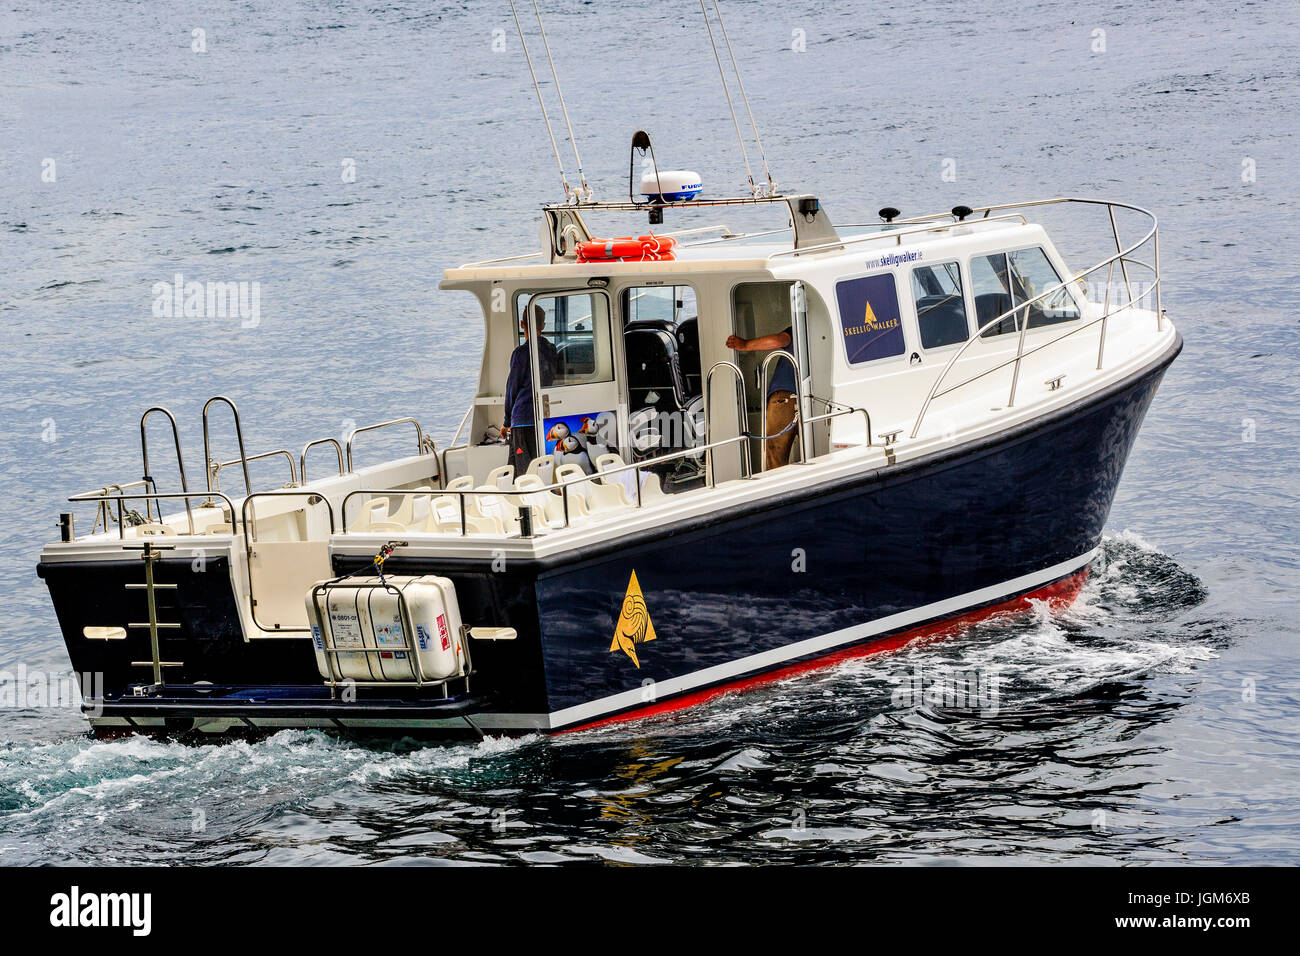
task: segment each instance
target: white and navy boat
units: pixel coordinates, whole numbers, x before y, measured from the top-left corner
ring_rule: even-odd
[[[781,233],[744,236],[707,228],[620,245],[593,238],[588,224],[599,214],[644,212],[636,202],[547,205],[540,252],[447,269],[441,288],[469,292],[482,306],[486,336],[477,393],[454,439],[440,447],[412,416],[309,443],[300,451],[247,454],[233,401],[219,396],[203,408],[205,486],[189,488],[176,438],[181,487],[161,492],[154,483],[145,425],[170,411],[151,407],[141,419],[143,478],[70,498],[96,510],[92,529],[78,534],[71,512],[39,559],[75,670],[96,675],[84,707],[95,731],[202,732],[308,727],[383,734],[559,731],[684,706],[729,689],[900,644],[1038,599],[1068,601],[1086,579],[1129,451],[1162,376],[1181,348],[1181,337],[1161,310],[1155,219],[1134,206],[1079,198],[990,206],[904,220],[888,208],[878,224],[835,228],[817,199],[806,194],[655,202],[655,214],[743,205],[779,209],[790,225]],[[555,373],[532,397],[546,443],[524,474],[515,474],[499,434],[509,358],[520,342],[520,317],[543,314],[542,334],[528,341],[535,370],[542,338],[554,349]],[[1033,214],[1068,207],[1095,210],[1117,252],[1081,269],[1065,260]],[[789,465],[765,468],[763,396],[778,364],[792,361],[799,411]],[[411,456],[378,464],[357,461],[358,444],[379,427],[413,431]],[[240,454],[220,462],[207,441],[210,412],[233,412]],[[247,463],[272,454],[288,460],[288,487],[253,488]],[[726,343],[792,329],[786,352],[732,352]],[[1146,230],[1125,244],[1116,216],[1145,215]],[[237,467],[238,491],[220,484]]]
[[[375,423],[301,448],[248,454],[235,402],[218,395],[202,408],[204,487],[190,487],[173,413],[155,405],[140,418],[142,478],[70,498],[96,514],[90,532],[79,533],[71,511],[39,561],[96,733],[216,734],[307,727],[378,736],[557,732],[679,708],[726,691],[957,629],[979,616],[1071,600],[1086,579],[1134,437],[1182,338],[1162,311],[1156,219],[1140,207],[1088,198],[967,207],[909,219],[886,207],[874,223],[835,227],[817,196],[780,193],[771,177],[741,198],[704,198],[697,173],[659,169],[648,135],[632,139],[646,163],[626,202],[594,202],[584,176],[561,203],[543,206],[540,249],[447,270],[440,287],[474,296],[484,316],[485,342],[476,394],[452,440],[439,446],[413,417]],[[525,347],[537,453],[519,475],[501,433],[512,354]],[[715,224],[655,233],[667,214],[775,211],[777,230],[739,234]],[[1069,238],[1108,249],[1082,265],[1059,252],[1039,218],[1069,211],[1091,214],[1099,228]],[[161,491],[153,477],[146,427],[170,423],[180,487]],[[410,456],[374,465],[357,459],[358,444],[378,428],[414,432]],[[222,461],[210,445],[212,412],[232,415],[239,455]],[[289,483],[255,489],[248,463],[284,457]],[[610,239],[609,219],[649,215],[651,233]],[[790,422],[768,431],[767,396],[779,382]],[[732,348],[765,339],[789,345],[766,352]]]

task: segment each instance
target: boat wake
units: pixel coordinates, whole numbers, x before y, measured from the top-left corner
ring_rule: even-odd
[[[471,744],[421,746],[407,740],[374,747],[310,731],[287,730],[261,740],[192,744],[133,737],[101,742],[82,735],[45,743],[10,742],[0,753],[0,862],[51,862],[339,862],[358,859],[567,860],[605,857],[630,862],[730,853],[716,842],[742,841],[742,859],[834,859],[891,836],[891,814],[916,812],[907,802],[927,793],[935,814],[958,788],[984,809],[955,829],[993,834],[1041,814],[1040,802],[1072,804],[1061,794],[1093,793],[1113,807],[1127,798],[1136,733],[1180,707],[1198,664],[1213,657],[1222,640],[1186,617],[1206,597],[1198,579],[1133,533],[1107,537],[1092,575],[1070,609],[1054,613],[1045,605],[986,619],[954,635],[849,662],[720,699],[681,713],[550,738],[488,739]],[[622,844],[590,839],[593,827],[641,835]],[[798,779],[815,780],[825,800],[800,796]],[[912,852],[906,838],[886,856],[906,860]],[[713,836],[697,845],[689,835],[697,825]],[[1057,806],[1068,821],[1084,811]]]

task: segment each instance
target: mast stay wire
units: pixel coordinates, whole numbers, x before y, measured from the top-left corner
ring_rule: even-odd
[[[722,35],[726,44],[753,135],[755,139],[767,184],[768,195],[776,195],[776,184],[772,177],[761,142],[754,118],[736,59],[717,0],[712,0]]]
[[[538,6],[537,0],[533,0],[535,14],[560,103],[564,120],[568,131],[570,143],[574,153],[581,186],[580,201],[587,201],[591,199],[592,191],[586,180],[573,129],[554,62],[550,51],[549,44]]]
[[[566,201],[570,201],[574,197],[574,192],[567,180],[564,167],[536,75],[515,5],[514,0],[510,0],[510,5],[528,67],[559,170]]]
[[[712,29],[711,23],[704,0],[700,0],[701,9],[717,64],[725,95],[745,167],[751,196],[757,196],[758,189],[754,181],[752,171],[744,144],[742,135],[730,93],[729,88]]]

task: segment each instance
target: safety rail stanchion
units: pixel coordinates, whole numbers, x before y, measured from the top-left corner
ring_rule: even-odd
[[[213,461],[209,463],[210,477],[217,483],[215,487],[219,487],[219,474],[221,470],[232,465],[242,462],[246,470],[248,463],[281,456],[285,458],[288,464],[290,472],[290,486],[298,486],[298,472],[291,452],[286,449],[279,449],[224,462]]]
[[[565,527],[570,527],[569,495],[575,485],[609,479],[624,472],[633,472],[637,488],[637,509],[645,507],[641,484],[641,471],[681,459],[697,457],[719,447],[745,442],[753,437],[747,433],[706,445],[682,450],[642,461],[609,468],[593,473],[524,490],[495,488],[442,490],[436,492],[406,488],[396,489],[371,488],[355,489],[346,495],[340,505],[342,533],[349,533],[348,506],[352,498],[358,496],[382,496],[443,495],[457,497],[462,536],[467,534],[467,496],[500,496],[513,497],[553,492],[560,496],[564,511]],[[870,414],[866,409],[854,406],[840,406],[838,410],[808,418],[809,425],[853,414],[862,414],[866,428],[865,447],[872,447]],[[840,404],[815,396],[810,396],[828,407]],[[285,492],[266,492],[259,494],[274,495]],[[300,495],[309,492],[293,492]]]
[[[764,408],[762,419],[762,433],[759,437],[762,454],[762,471],[767,472],[767,442],[784,434],[796,426],[803,416],[804,401],[805,397],[802,390],[801,371],[795,359],[787,352],[778,349],[769,353],[764,360],[760,370],[760,397],[765,403],[768,399],[769,369],[772,363],[783,359],[791,363],[795,379],[796,411],[795,418],[782,430],[772,435],[767,435],[766,409]],[[806,463],[809,457],[801,439],[800,444],[800,463]]]
[[[713,441],[711,385],[713,375],[720,369],[729,370],[733,375],[737,390],[738,438],[749,439],[746,419],[747,415],[747,403],[743,373],[736,364],[726,361],[720,361],[711,366],[705,377],[703,394],[705,421],[705,463],[706,481],[710,487],[716,487],[716,477],[714,473],[712,449],[725,443]],[[753,477],[748,444],[742,451],[742,470],[746,478]]]
[[[213,482],[214,474],[212,470],[213,461],[210,449],[209,423],[208,418],[210,407],[215,403],[221,402],[227,405],[232,413],[240,455],[239,459],[231,460],[241,462],[247,495],[252,493],[251,480],[248,468],[246,450],[242,433],[242,425],[237,407],[233,401],[227,397],[218,395],[208,400],[203,407],[202,420],[204,443],[204,464],[207,475],[207,485],[209,493],[214,490]]]
[[[152,406],[143,413],[140,420],[141,447],[143,470],[143,480],[148,483],[152,491],[158,491],[152,475],[148,451],[146,427],[147,421],[151,414],[159,413],[165,415],[170,424],[174,442],[182,491],[188,491],[188,485],[180,443],[178,427],[175,416],[167,408],[160,406]],[[189,521],[190,531],[193,535],[194,528],[190,502],[186,499],[185,505]],[[148,516],[152,520],[152,502],[146,502]]]
[[[85,503],[94,502],[104,507],[116,504],[119,539],[125,539],[125,501],[150,500],[159,502],[167,500],[188,500],[194,498],[222,498],[229,510],[233,533],[236,529],[236,512],[230,497],[218,490],[203,491],[171,493],[150,492],[135,494],[120,492],[113,494],[102,494],[98,491],[71,496],[67,500],[71,503]]]
[[[346,437],[346,457],[348,473],[352,473],[354,469],[353,458],[353,444],[356,437],[364,433],[401,424],[410,424],[415,427],[417,438],[417,454],[425,454],[425,436],[424,431],[418,420],[413,417],[404,417],[357,428],[351,430]]]
[[[307,455],[311,448],[321,445],[332,444],[335,450],[337,459],[337,474],[340,478],[345,475],[344,460],[342,446],[338,439],[330,437],[310,441],[305,444],[300,454],[298,474],[302,485],[307,485]]]

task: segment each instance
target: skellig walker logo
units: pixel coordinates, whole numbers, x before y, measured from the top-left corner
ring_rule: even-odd
[[[609,649],[611,653],[622,649],[639,670],[640,666],[636,646],[656,639],[656,634],[635,571],[631,575],[616,628],[613,640]]]

